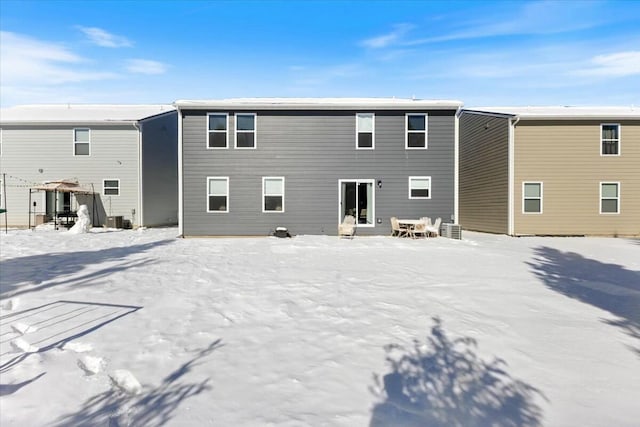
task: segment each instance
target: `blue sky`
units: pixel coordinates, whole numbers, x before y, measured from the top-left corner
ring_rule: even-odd
[[[0,102],[3,107],[28,103],[170,103],[177,99],[201,99],[243,97],[407,97],[462,100],[467,106],[508,105],[640,105],[640,1],[631,1],[366,1],[79,1],[0,1]]]

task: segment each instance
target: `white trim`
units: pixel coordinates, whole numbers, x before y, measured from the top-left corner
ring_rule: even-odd
[[[342,195],[342,182],[355,182],[356,184],[363,183],[372,184],[372,199],[373,199],[371,204],[373,208],[371,214],[372,219],[372,224],[358,224],[358,218],[356,218],[356,228],[375,228],[376,221],[375,210],[375,202],[376,186],[375,179],[338,179],[338,205],[337,203],[338,210],[338,224],[342,223],[341,211]]]
[[[184,232],[184,225],[183,223],[184,219],[183,210],[184,206],[183,201],[183,147],[182,126],[183,128],[182,119],[182,112],[178,107],[177,111],[178,115],[177,119],[178,147],[178,230],[179,236],[183,236]]]
[[[600,147],[600,155],[603,157],[616,157],[621,155],[621,130],[622,126],[618,123],[600,123],[600,141],[599,139]],[[603,129],[603,126],[617,126],[618,130],[617,135],[617,154],[603,154],[603,143],[604,142],[602,133]],[[612,139],[607,141],[613,141]]]
[[[72,149],[72,153],[74,157],[90,157],[92,149],[91,146],[92,135],[91,128],[85,127],[73,127],[72,130],[72,142],[73,140]],[[89,142],[80,141],[76,141],[76,130],[87,130],[89,133]],[[76,144],[88,144],[89,148],[89,154],[84,154],[76,155]]]
[[[230,206],[229,183],[229,176],[207,176],[206,179],[206,213],[228,213],[230,210]],[[226,198],[226,210],[209,210],[209,196],[219,196],[222,194],[209,194],[209,180],[225,180],[226,182],[225,194]]]
[[[599,214],[606,215],[619,215],[621,212],[621,185],[619,181],[600,181],[599,186],[599,201],[598,199],[599,206]],[[603,198],[602,193],[602,184],[615,184],[617,187],[617,197],[614,199],[617,200],[617,212],[602,212],[602,202]],[[606,200],[612,200],[615,198],[607,197]]]
[[[206,148],[210,150],[223,150],[229,148],[229,112],[207,112],[206,129],[207,133],[206,144]],[[225,141],[225,147],[209,147],[209,137],[211,133],[222,133],[222,131],[212,130],[210,128],[210,116],[216,116],[214,115],[221,116],[225,116],[226,118]]]
[[[514,235],[515,233],[515,175],[515,126],[521,118],[517,117],[508,119],[508,220],[507,229],[508,235]]]
[[[142,151],[143,147],[142,134],[142,129],[138,123],[134,121],[133,125],[138,133],[138,159],[137,163],[138,175],[138,183],[137,206],[137,210],[135,215],[132,215],[132,227],[135,227],[137,225],[133,222],[136,217],[137,219],[137,224],[140,228],[144,226],[143,219],[143,206],[142,197],[144,189],[142,167]]]
[[[541,181],[522,181],[522,214],[527,215],[538,215],[543,214],[543,197],[544,199],[543,182]],[[525,197],[525,187],[527,184],[540,185],[540,195],[538,198],[532,197]],[[540,204],[540,212],[529,212],[525,211],[525,200],[534,200],[539,198]]]
[[[234,149],[247,150],[252,150],[257,148],[257,140],[258,142],[257,133],[257,113],[247,112],[242,111],[240,112],[235,112],[234,115]],[[254,127],[253,131],[238,131],[238,116],[253,116],[254,120]],[[248,133],[253,132],[254,138],[253,147],[238,147],[238,140],[237,135],[238,137],[238,132],[244,133]]]
[[[3,147],[4,143],[3,138],[3,128],[0,128],[0,157],[4,156],[3,155]]]
[[[270,176],[262,177],[262,212],[270,214],[273,213],[279,214],[285,212],[285,177]],[[265,210],[265,195],[274,196],[282,196],[282,210]],[[265,187],[265,180],[280,180],[282,184],[282,194],[266,194]]]
[[[459,124],[460,118],[461,108],[459,108],[454,117],[454,214],[453,223],[458,225],[459,217]]]
[[[409,113],[405,113],[405,150],[428,150],[428,113],[422,112],[411,112]],[[413,130],[414,131],[409,131],[408,126],[408,116],[419,116],[424,115],[425,126],[424,130],[417,131]],[[419,133],[424,133],[425,141],[425,147],[408,147],[409,139],[408,137],[410,132],[418,134]]]
[[[120,179],[118,178],[104,178],[102,181],[102,195],[105,196],[117,197],[121,195],[121,190]],[[108,181],[117,181],[118,185],[117,186],[118,194],[106,194],[106,188],[113,189],[117,187],[106,187],[105,182]]]
[[[356,133],[355,138],[356,150],[375,150],[375,112],[356,112],[355,116],[356,122]],[[372,119],[372,147],[359,147],[359,134],[360,133],[359,126],[359,119],[358,121],[360,115],[370,115]]]
[[[431,199],[432,193],[432,180],[431,176],[409,176],[408,179],[408,198],[412,200],[426,200]],[[428,196],[426,197],[413,197],[411,194],[412,187],[411,184],[412,180],[417,180],[419,179],[424,180],[428,180]]]

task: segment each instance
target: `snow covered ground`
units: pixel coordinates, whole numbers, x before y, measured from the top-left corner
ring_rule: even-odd
[[[640,414],[640,241],[631,239],[587,238],[515,238],[466,232],[462,241],[441,238],[415,240],[386,237],[357,237],[350,241],[326,236],[298,236],[291,239],[264,238],[178,239],[176,228],[131,231],[95,230],[85,235],[51,230],[14,230],[1,236],[0,424],[4,426],[100,425],[173,426],[487,426],[639,426]]]

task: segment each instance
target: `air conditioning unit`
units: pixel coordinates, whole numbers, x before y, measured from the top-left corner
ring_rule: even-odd
[[[462,237],[462,231],[461,226],[457,224],[447,223],[442,223],[440,230],[440,236],[460,240]]]
[[[109,228],[119,228],[119,229],[123,228],[123,216],[107,216],[106,222],[106,226]]]

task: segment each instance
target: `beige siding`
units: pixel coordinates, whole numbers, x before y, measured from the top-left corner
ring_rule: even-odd
[[[572,235],[640,235],[640,121],[523,121],[515,127],[515,155],[514,216],[515,234]],[[621,123],[621,156],[600,156],[600,123]],[[523,214],[522,199],[522,183],[528,181],[543,181],[543,214]],[[604,182],[620,182],[620,214],[600,214],[600,183]]]
[[[459,182],[459,222],[465,229],[499,233],[508,233],[508,119],[484,115],[464,113],[460,119]]]
[[[1,173],[7,173],[7,219],[10,226],[26,226],[29,221],[28,214],[29,186],[47,181],[74,178],[82,185],[90,188],[91,184],[100,197],[97,206],[100,213],[100,222],[104,223],[106,215],[122,215],[126,219],[132,220],[131,209],[138,209],[138,131],[131,126],[76,126],[91,129],[91,139],[90,156],[73,156],[73,126],[13,126],[3,125],[2,140]],[[120,179],[120,196],[102,196],[103,179]],[[44,191],[33,194],[33,199],[36,203],[36,211],[43,214],[45,207]],[[79,200],[72,200],[72,208],[76,208]],[[80,203],[86,203],[91,210],[91,200]]]

